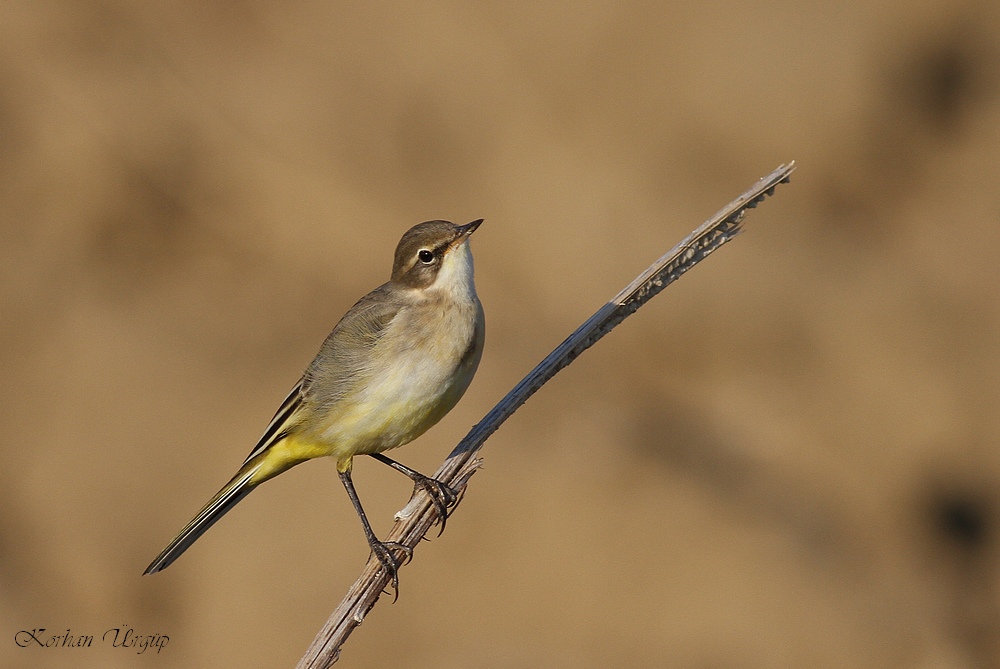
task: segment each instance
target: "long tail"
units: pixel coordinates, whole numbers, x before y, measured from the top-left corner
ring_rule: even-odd
[[[217,521],[255,488],[260,482],[252,482],[253,477],[262,464],[258,457],[255,461],[246,463],[231,481],[223,487],[152,562],[145,570],[144,575],[159,572],[167,567]]]

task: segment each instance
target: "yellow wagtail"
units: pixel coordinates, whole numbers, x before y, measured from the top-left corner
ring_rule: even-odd
[[[362,298],[343,316],[276,414],[241,468],[153,561],[143,573],[150,574],[166,568],[223,515],[261,483],[306,460],[327,455],[335,458],[339,475],[358,514],[371,549],[391,577],[394,588],[398,586],[398,562],[389,549],[410,550],[398,544],[378,541],[368,521],[351,480],[352,459],[358,455],[369,455],[403,473],[430,494],[444,521],[456,495],[444,483],[423,475],[381,454],[385,451],[406,444],[424,433],[456,405],[475,375],[482,353],[485,331],[484,313],[475,289],[469,237],[481,225],[482,219],[460,226],[442,220],[418,224],[405,233],[396,248],[391,279]]]

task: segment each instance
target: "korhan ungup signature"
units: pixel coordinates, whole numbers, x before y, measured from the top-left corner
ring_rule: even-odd
[[[93,646],[95,636],[87,634],[74,635],[70,628],[59,634],[49,633],[46,628],[35,628],[18,631],[14,636],[15,643],[22,648],[89,648]],[[100,638],[101,643],[117,648],[133,649],[139,654],[155,648],[157,653],[163,650],[169,642],[169,636],[161,634],[139,634],[132,627],[124,626],[107,629]]]

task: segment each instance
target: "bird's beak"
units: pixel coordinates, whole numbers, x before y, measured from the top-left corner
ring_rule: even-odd
[[[463,226],[458,226],[456,230],[458,234],[457,233],[456,241],[460,240],[469,236],[482,224],[484,219],[478,219]]]
[[[452,242],[448,246],[448,251],[457,248],[467,241],[470,236],[480,225],[484,219],[479,219],[462,226],[456,226],[455,230],[456,235]]]

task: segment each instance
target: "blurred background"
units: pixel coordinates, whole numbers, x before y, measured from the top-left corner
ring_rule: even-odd
[[[555,345],[647,265],[762,175],[795,158],[794,180],[747,218],[747,232],[657,298],[552,381],[486,443],[485,465],[442,538],[423,544],[401,575],[400,601],[380,604],[345,646],[340,667],[1000,668],[1000,569],[998,565],[1000,280],[1000,4],[985,1],[711,2],[400,3],[14,0],[0,4],[0,413],[0,664],[6,667],[292,667],[367,560],[369,550],[331,461],[308,462],[254,492],[162,575],[139,577],[146,565],[237,468],[331,327],[356,299],[388,278],[394,245],[406,228],[425,219],[486,220],[472,243],[489,326],[484,362],[466,398],[438,427],[394,456],[430,473],[468,429]],[[90,649],[18,649],[12,637],[25,628],[96,635],[122,626],[171,638],[157,657],[96,642]],[[409,481],[375,462],[359,461],[354,480],[380,536],[410,495]]]

